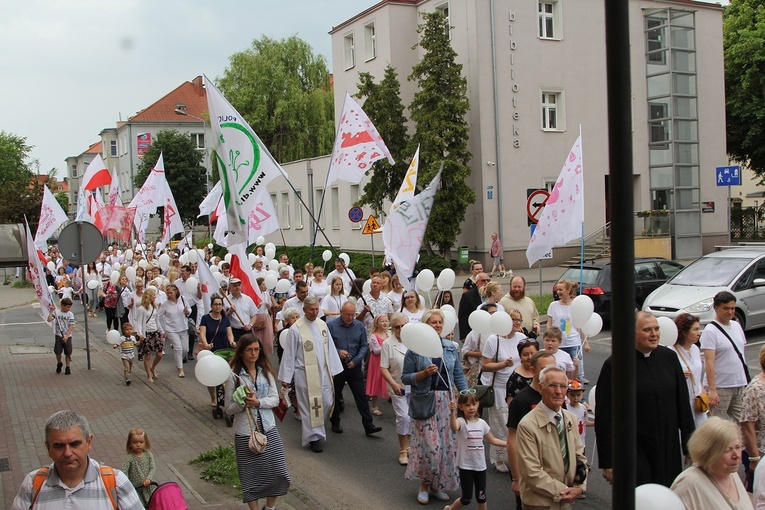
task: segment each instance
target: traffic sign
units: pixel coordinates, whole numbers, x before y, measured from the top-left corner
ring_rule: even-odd
[[[366,223],[362,230],[362,234],[374,234],[376,230],[381,228],[379,224],[373,215],[369,215]]]
[[[716,167],[715,171],[716,177],[716,184],[718,187],[725,186],[741,186],[741,168],[738,164],[733,166]]]
[[[362,221],[363,217],[363,211],[361,207],[355,206],[351,207],[348,213],[348,216],[351,222],[358,222]]]
[[[101,233],[97,227],[91,223],[87,222],[71,222],[60,233],[58,239],[58,245],[60,252],[65,259],[72,263],[85,265],[96,260],[103,249],[103,238]]]
[[[541,213],[549,197],[549,192],[545,189],[528,189],[527,192],[528,197],[527,199],[526,210],[529,222],[534,225],[539,221]]]

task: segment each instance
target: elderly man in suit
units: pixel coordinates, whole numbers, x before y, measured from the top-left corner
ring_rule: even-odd
[[[568,508],[586,489],[586,460],[578,430],[578,419],[570,412],[562,409],[567,391],[568,381],[566,374],[555,365],[544,367],[539,376],[539,384],[543,401],[522,419],[517,429],[516,440],[518,464],[520,469],[520,487],[523,510],[558,509]],[[583,466],[577,470],[577,463]]]

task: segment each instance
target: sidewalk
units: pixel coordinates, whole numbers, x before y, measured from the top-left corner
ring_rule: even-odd
[[[14,288],[10,285],[0,285],[0,310],[29,304],[37,301],[37,297],[34,288]]]

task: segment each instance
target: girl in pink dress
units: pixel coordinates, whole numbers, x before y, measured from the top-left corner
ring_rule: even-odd
[[[383,342],[388,336],[388,329],[389,323],[387,315],[383,313],[376,316],[373,323],[373,329],[369,340],[370,354],[366,385],[366,394],[371,397],[372,405],[372,414],[379,416],[383,414],[378,408],[378,397],[382,396],[386,399],[388,395],[386,382],[382,375],[380,364],[381,359],[380,355]]]

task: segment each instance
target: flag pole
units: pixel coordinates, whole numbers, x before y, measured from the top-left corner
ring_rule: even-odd
[[[580,263],[579,288],[580,294],[583,290],[583,268],[585,245],[585,227],[584,214],[582,218],[581,229]],[[579,126],[580,151],[582,164],[582,172],[584,172],[584,165],[583,156],[584,152],[583,148],[582,131],[581,123]],[[584,173],[582,176],[582,199],[584,202],[584,193],[585,189],[584,182]]]

